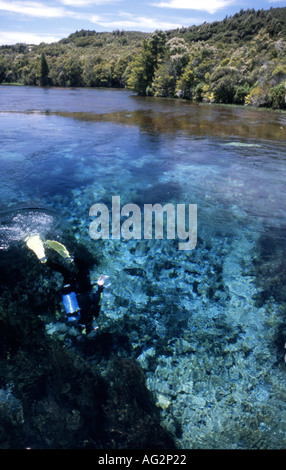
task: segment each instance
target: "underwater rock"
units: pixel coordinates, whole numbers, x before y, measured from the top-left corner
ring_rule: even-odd
[[[23,407],[20,400],[15,397],[12,392],[13,388],[13,385],[9,385],[4,389],[0,389],[0,414],[1,418],[9,422],[13,425],[22,424],[24,423],[24,414]]]
[[[175,350],[176,354],[180,355],[189,352],[194,352],[196,351],[196,347],[192,344],[191,344],[183,338],[180,338],[176,341],[175,346]]]
[[[133,276],[143,276],[145,273],[144,269],[136,267],[125,267],[124,270],[126,272],[130,275]]]
[[[144,351],[143,352],[141,355],[137,357],[137,360],[142,368],[144,369],[148,369],[149,363],[150,358],[155,356],[155,348],[153,347],[150,348]]]
[[[98,325],[100,333],[85,339],[67,328],[60,320],[59,309],[55,299],[60,285],[59,279],[39,277],[39,268],[33,267],[36,278],[33,301],[37,312],[41,299],[45,298],[44,340],[40,341],[32,331],[38,331],[39,325],[31,315],[23,314],[21,321],[6,314],[6,322],[16,322],[10,337],[17,338],[16,345],[24,344],[37,350],[40,342],[52,341],[54,354],[41,359],[42,370],[32,362],[33,375],[28,384],[25,375],[30,368],[19,374],[16,367],[10,374],[21,375],[19,390],[27,390],[25,397],[28,402],[33,392],[36,401],[27,428],[34,438],[33,427],[41,434],[36,444],[50,446],[58,442],[63,447],[70,447],[78,435],[77,447],[113,446],[120,449],[128,446],[165,445],[170,437],[165,435],[161,442],[161,426],[170,431],[172,444],[180,448],[244,448],[266,447],[271,443],[278,445],[272,429],[284,426],[277,423],[277,409],[285,420],[283,387],[285,383],[284,372],[277,367],[272,341],[282,316],[274,300],[268,301],[270,292],[279,296],[278,287],[275,283],[280,268],[278,252],[270,290],[263,284],[263,290],[255,283],[253,260],[257,255],[259,234],[232,232],[222,235],[216,226],[209,233],[201,233],[198,248],[191,253],[178,252],[176,244],[169,240],[120,242],[116,240],[92,242],[87,235],[87,222],[82,215],[98,192],[104,196],[104,188],[92,186],[74,192],[73,206],[66,204],[65,209],[74,224],[69,233],[71,241],[74,234],[89,248],[93,261],[90,270],[93,285],[103,271],[110,276],[111,287],[104,293]],[[27,296],[33,277],[30,273],[24,283],[17,286],[17,294],[28,306],[32,295]],[[1,328],[0,335],[5,356],[5,328]],[[279,396],[268,393],[272,386],[281,392]],[[67,425],[72,433],[69,441],[65,434]],[[47,388],[53,391],[54,397],[44,395]],[[208,215],[210,222],[214,213],[210,206]],[[16,332],[23,323],[25,334]],[[54,298],[54,304],[46,304],[49,298]],[[43,394],[42,400],[38,400],[39,389]],[[260,294],[259,307],[255,296]],[[102,439],[97,428],[101,426]],[[119,360],[112,363],[111,357]],[[248,433],[247,428],[256,430]]]
[[[167,409],[170,405],[171,401],[166,397],[163,395],[159,393],[157,393],[156,396],[156,406],[162,409],[163,410]]]

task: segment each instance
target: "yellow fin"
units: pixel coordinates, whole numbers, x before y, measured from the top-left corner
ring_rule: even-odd
[[[30,249],[35,253],[37,257],[42,263],[46,262],[46,257],[43,243],[39,235],[30,235],[32,236],[28,236],[25,240],[26,246]]]
[[[53,249],[57,252],[64,258],[73,259],[64,245],[56,241],[52,240],[46,240],[46,243]]]

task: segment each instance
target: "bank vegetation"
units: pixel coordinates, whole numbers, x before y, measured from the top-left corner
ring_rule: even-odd
[[[140,95],[179,98],[199,102],[235,104],[278,109],[285,109],[286,75],[286,8],[272,8],[268,10],[242,10],[233,16],[221,21],[167,31],[156,31],[152,34],[117,30],[112,32],[101,33],[85,30],[78,31],[68,37],[55,43],[35,45],[20,44],[0,47],[0,83],[39,86],[74,87],[97,87],[130,88]]]

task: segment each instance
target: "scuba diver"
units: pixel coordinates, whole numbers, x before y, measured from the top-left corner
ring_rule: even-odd
[[[93,321],[99,315],[104,287],[110,287],[104,284],[109,277],[105,275],[101,275],[97,281],[98,288],[96,292],[93,291],[93,287],[90,281],[88,264],[79,259],[74,259],[69,253],[65,246],[58,242],[53,240],[45,240],[45,244],[57,252],[65,261],[65,265],[51,261],[46,256],[44,244],[38,234],[26,237],[25,242],[28,248],[34,252],[41,263],[46,265],[54,271],[59,272],[63,277],[62,300],[66,315],[67,324],[78,327],[83,334],[87,334],[97,329],[93,327]]]

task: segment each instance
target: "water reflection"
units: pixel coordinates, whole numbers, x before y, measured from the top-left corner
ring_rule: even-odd
[[[178,111],[177,108],[168,111],[165,109],[159,111],[149,110],[137,110],[130,113],[122,112],[116,112],[101,114],[81,112],[57,112],[58,115],[77,119],[82,121],[101,122],[111,122],[124,124],[126,126],[138,126],[142,132],[152,135],[176,135],[181,132],[188,136],[208,136],[233,138],[256,139],[284,141],[286,136],[285,117],[278,114],[244,109],[243,110],[212,105],[199,105],[189,104]]]
[[[18,87],[0,86],[0,112],[38,113],[57,114],[79,120],[97,122],[101,121],[119,123],[129,126],[138,126],[142,132],[147,132],[151,134],[176,134],[183,131],[186,135],[203,136],[233,137],[284,141],[286,136],[285,114],[268,110],[259,110],[242,107],[221,105],[195,104],[185,101],[173,99],[149,98],[137,97],[131,91],[125,90],[101,89],[69,89],[53,88],[43,89],[35,87]]]

